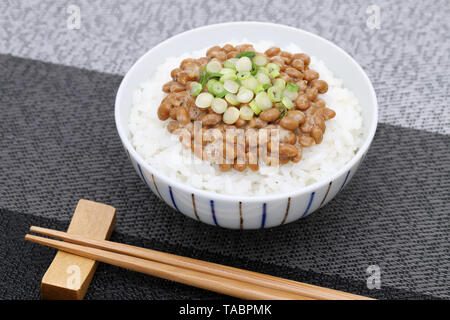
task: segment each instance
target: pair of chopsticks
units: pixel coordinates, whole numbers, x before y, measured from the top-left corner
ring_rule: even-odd
[[[370,298],[312,285],[236,268],[176,255],[105,240],[97,240],[50,229],[32,226],[29,231],[62,240],[60,241],[29,234],[25,235],[26,240],[58,249],[73,254],[161,278],[208,290],[242,299],[297,300],[371,300]]]

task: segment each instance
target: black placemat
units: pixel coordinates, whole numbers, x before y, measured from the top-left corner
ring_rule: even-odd
[[[39,299],[40,282],[47,266],[51,263],[56,250],[26,242],[23,236],[28,230],[30,225],[44,225],[51,228],[66,229],[69,225],[55,219],[51,219],[8,211],[2,209],[0,221],[0,239],[3,249],[0,253],[0,258],[3,262],[0,266],[0,272],[3,276],[0,288],[0,296],[4,299]],[[140,238],[118,232],[114,232],[111,240],[188,256],[194,256],[201,259],[248,269],[328,287],[369,296],[380,299],[432,299],[432,296],[407,291],[385,286],[381,290],[373,291],[368,290],[364,282],[348,280],[336,275],[326,275],[291,267],[282,267],[269,263],[249,261],[241,258],[209,253],[205,251],[169,245],[160,241]],[[85,299],[221,299],[230,298],[218,294],[129,271],[110,265],[100,264]]]
[[[0,274],[6,281],[0,281],[0,296],[11,298],[37,298],[39,280],[50,262],[54,251],[24,242],[22,238],[30,224],[65,228],[80,197],[111,204],[118,209],[118,222],[113,239],[277,275],[329,287],[380,298],[450,297],[449,195],[450,183],[450,140],[448,136],[388,125],[380,124],[373,144],[364,163],[346,189],[324,208],[305,219],[279,228],[250,231],[230,231],[201,224],[177,213],[156,198],[140,180],[126,157],[115,129],[113,114],[114,99],[121,77],[97,72],[0,55],[0,71],[3,76],[0,80],[0,178],[0,238]],[[86,298],[212,298],[218,295],[121,270],[101,264]],[[373,263],[381,267],[381,290],[366,289],[366,268]]]

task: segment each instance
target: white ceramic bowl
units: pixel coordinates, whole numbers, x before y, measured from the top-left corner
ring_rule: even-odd
[[[124,77],[118,91],[115,104],[115,116],[117,129],[123,144],[136,171],[153,192],[171,207],[187,216],[205,223],[226,228],[239,229],[252,229],[273,227],[305,217],[321,207],[336,196],[352,178],[365,155],[373,139],[377,127],[378,113],[376,96],[372,84],[364,71],[349,55],[336,45],[318,36],[302,30],[277,24],[254,22],[234,22],[206,26],[179,34],[159,44],[150,50],[137,61]],[[340,170],[330,177],[301,189],[286,193],[261,196],[232,196],[196,189],[159,173],[158,169],[148,165],[135,150],[129,140],[128,121],[130,111],[132,107],[132,95],[139,85],[150,77],[157,66],[163,63],[166,57],[179,55],[232,40],[245,39],[249,42],[270,41],[281,47],[293,43],[298,45],[305,52],[322,60],[333,73],[344,81],[344,86],[354,92],[362,107],[364,134],[364,142],[355,156]]]

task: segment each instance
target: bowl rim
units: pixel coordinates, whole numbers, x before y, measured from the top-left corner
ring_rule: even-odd
[[[191,193],[211,199],[228,201],[263,202],[285,199],[289,197],[294,197],[317,190],[327,185],[341,176],[356,164],[368,150],[373,140],[377,128],[378,120],[378,105],[376,93],[370,80],[363,68],[344,50],[332,42],[313,33],[297,28],[275,23],[252,21],[237,21],[223,23],[213,24],[191,29],[175,35],[161,42],[149,50],[138,59],[127,72],[121,82],[116,95],[115,104],[115,120],[118,133],[123,144],[132,157],[146,170],[176,189],[181,189]],[[255,26],[262,25],[280,28],[303,33],[322,41],[340,51],[353,63],[362,75],[372,97],[372,102],[374,106],[374,116],[370,124],[370,130],[366,139],[355,155],[343,167],[333,174],[308,186],[299,189],[286,192],[264,195],[247,196],[237,195],[222,194],[206,190],[198,189],[183,182],[172,179],[151,166],[140,156],[131,144],[125,129],[121,127],[120,110],[119,102],[124,90],[125,85],[138,64],[164,44],[168,42],[205,29],[226,27],[232,25],[243,25],[251,25]]]

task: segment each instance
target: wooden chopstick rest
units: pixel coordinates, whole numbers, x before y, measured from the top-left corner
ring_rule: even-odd
[[[44,275],[41,284],[41,296],[43,299],[56,300],[79,300],[83,299],[97,267],[98,263],[94,260],[61,251],[58,251],[54,259]],[[114,207],[104,204],[83,199],[80,199],[78,203],[68,229],[67,232],[71,234],[85,236],[94,239],[109,239],[115,225],[116,216]]]

